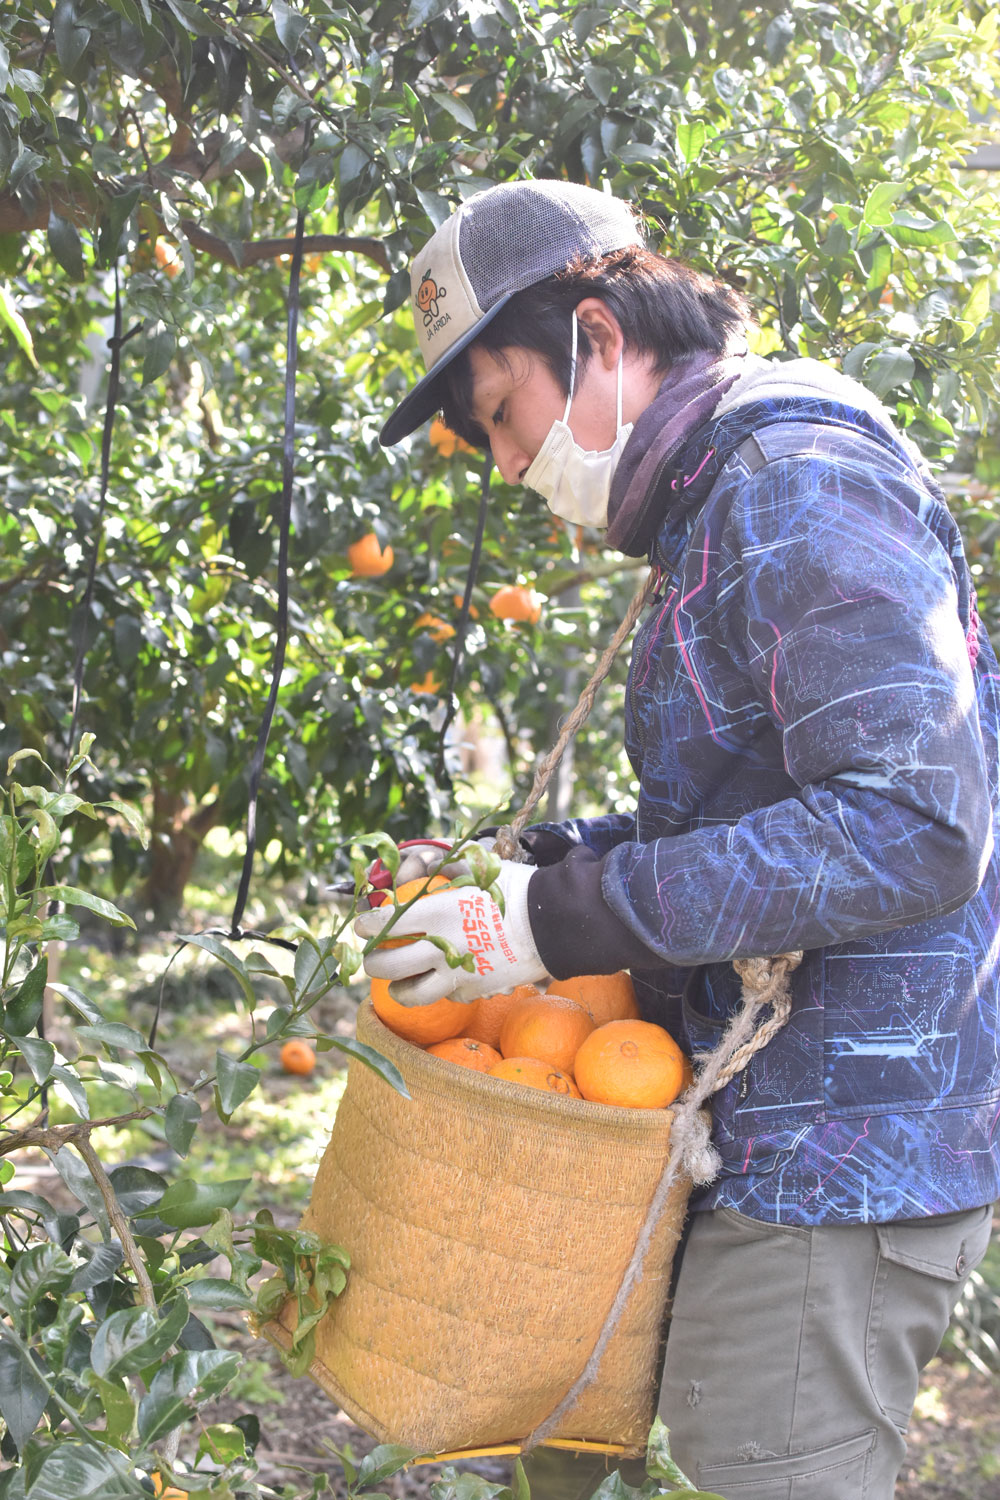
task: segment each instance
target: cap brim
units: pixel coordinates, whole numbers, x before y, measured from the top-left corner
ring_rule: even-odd
[[[512,292],[505,295],[450,347],[434,366],[402,400],[380,430],[379,442],[382,447],[392,446],[411,433],[441,407],[440,377],[451,362],[470,345],[513,296]]]

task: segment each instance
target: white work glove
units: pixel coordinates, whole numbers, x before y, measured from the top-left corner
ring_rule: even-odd
[[[390,981],[391,998],[406,1006],[429,1004],[446,997],[468,1004],[484,995],[504,993],[523,983],[539,984],[549,979],[533,941],[527,907],[527,887],[534,870],[530,866],[504,861],[495,883],[504,901],[503,913],[487,891],[474,885],[435,892],[414,902],[393,925],[391,937],[416,939],[396,948],[378,948],[365,956],[364,965],[368,975]],[[364,941],[379,935],[397,909],[388,903],[358,917],[353,931]],[[445,953],[424,935],[441,939],[461,954],[471,953],[476,968],[450,967]]]
[[[398,885],[435,874],[440,874],[449,879],[469,873],[469,864],[460,856],[457,861],[447,862],[450,849],[441,847],[440,843],[429,840],[425,842],[414,842],[401,849],[401,859],[394,883]],[[471,841],[479,846],[486,853],[492,852],[496,841],[493,836],[487,835]]]

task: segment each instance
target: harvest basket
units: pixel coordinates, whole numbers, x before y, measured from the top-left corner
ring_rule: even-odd
[[[630,1260],[667,1157],[672,1114],[666,1110],[612,1108],[524,1087],[455,1066],[422,1051],[385,1029],[366,1000],[358,1014],[358,1036],[396,1064],[412,1096],[407,1100],[355,1059],[302,1226],[346,1248],[352,1261],[346,1289],[319,1324],[310,1375],[356,1422],[378,1439],[434,1453],[516,1442],[544,1420],[580,1375],[596,1343]],[[553,1436],[560,1441],[610,1443],[630,1452],[643,1451],[654,1412],[659,1343],[674,1251],[683,1221],[690,1182],[678,1177],[660,1217],[645,1262],[593,1379]],[[273,1342],[288,1348],[294,1301],[262,1330]]]

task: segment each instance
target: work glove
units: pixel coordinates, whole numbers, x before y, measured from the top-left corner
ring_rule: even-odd
[[[368,975],[389,981],[391,997],[406,1006],[424,1005],[448,997],[467,1004],[487,994],[504,993],[521,984],[540,984],[550,979],[540,959],[531,932],[527,896],[532,867],[504,861],[495,882],[504,903],[503,912],[487,891],[475,885],[434,892],[413,903],[393,924],[391,939],[413,938],[400,947],[375,949],[364,957],[364,965]],[[365,941],[378,936],[398,909],[388,903],[360,916],[353,925],[356,935]],[[475,970],[449,966],[446,953],[428,938],[439,938],[460,954],[471,954]]]

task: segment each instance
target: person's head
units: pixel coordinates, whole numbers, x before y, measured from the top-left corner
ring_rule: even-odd
[[[506,183],[470,197],[435,234],[414,260],[411,276],[416,327],[428,372],[385,423],[380,439],[385,446],[396,442],[441,408],[446,423],[468,441],[491,448],[505,479],[521,479],[554,420],[561,416],[572,388],[572,434],[583,447],[602,449],[649,404],[669,370],[700,351],[720,354],[751,317],[744,299],[728,285],[645,248],[636,216],[626,202],[575,183],[540,180]],[[529,419],[515,440],[489,424],[491,415],[508,396]]]

